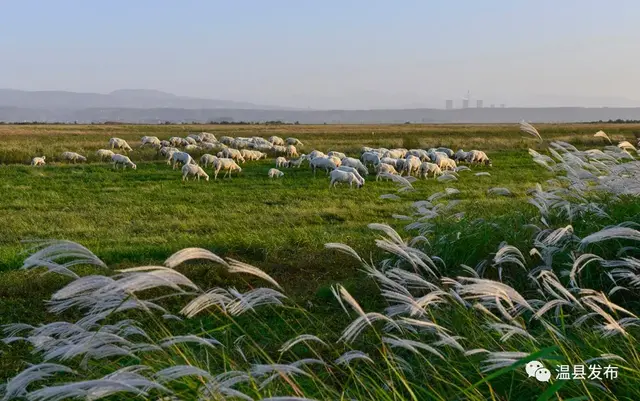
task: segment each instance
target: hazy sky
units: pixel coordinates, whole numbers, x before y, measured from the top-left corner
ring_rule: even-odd
[[[60,0],[0,0],[0,87],[30,90],[62,90],[106,93],[121,88],[156,89],[187,96],[249,101],[256,103],[315,108],[363,108],[417,106],[443,106],[447,97],[458,102],[470,89],[472,101],[482,97],[486,104],[531,105],[558,103],[620,105],[627,99],[640,100],[640,2],[636,0],[444,0],[440,1],[380,0],[226,0],[106,0],[102,1]]]

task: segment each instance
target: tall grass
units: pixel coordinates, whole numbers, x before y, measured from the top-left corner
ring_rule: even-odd
[[[92,251],[72,242],[49,242],[40,245],[24,264],[25,269],[44,267],[50,273],[70,276],[72,281],[52,295],[46,306],[61,318],[58,322],[37,326],[11,324],[4,327],[8,348],[25,341],[37,360],[8,382],[4,388],[4,399],[54,400],[70,398],[140,397],[144,399],[270,399],[453,400],[640,399],[640,359],[638,343],[640,271],[640,233],[633,219],[635,196],[639,194],[640,162],[626,162],[617,151],[583,152],[561,143],[551,143],[551,157],[538,153],[533,155],[535,162],[546,165],[557,177],[532,190],[530,202],[540,213],[527,223],[470,219],[456,209],[461,192],[450,190],[414,204],[414,215],[395,217],[407,221],[408,239],[386,224],[369,224],[370,229],[380,234],[375,244],[388,256],[376,262],[366,259],[346,244],[330,243],[325,246],[357,260],[363,272],[375,281],[384,307],[368,311],[340,284],[331,289],[348,322],[338,331],[286,297],[277,281],[256,267],[197,248],[181,250],[167,259],[162,266],[144,266],[82,276],[76,272],[79,266],[89,264],[108,270]],[[618,378],[540,382],[526,375],[524,365],[531,360],[541,361],[553,372],[559,365],[600,364],[619,368]],[[222,267],[231,274],[248,278],[243,287],[203,289],[187,277],[188,265],[197,259]],[[482,242],[493,229],[513,232],[489,254],[482,254]],[[449,252],[469,252],[469,265],[447,266]],[[403,192],[411,191],[411,184],[400,183]],[[286,330],[274,330],[275,321]]]

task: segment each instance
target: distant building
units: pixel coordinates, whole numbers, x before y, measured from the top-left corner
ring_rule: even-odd
[[[453,100],[446,100],[446,110],[450,110],[453,109]]]
[[[465,109],[469,108],[469,99],[463,99],[463,103],[462,108]]]
[[[491,104],[490,107],[491,108],[495,108],[495,104]]]
[[[477,100],[476,103],[476,107],[479,108],[483,108],[483,100]]]
[[[501,104],[500,106],[501,108],[505,108],[505,104]]]

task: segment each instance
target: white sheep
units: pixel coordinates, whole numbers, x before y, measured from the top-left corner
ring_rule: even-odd
[[[143,147],[148,144],[152,145],[154,147],[161,147],[161,142],[158,137],[152,136],[143,136],[141,139],[141,147]]]
[[[411,155],[410,155],[406,157],[402,171],[407,173],[407,176],[410,176],[415,173],[418,173],[420,166],[422,162],[421,161],[418,157]]]
[[[109,140],[109,144],[111,148],[112,149],[116,148],[117,149],[121,149],[125,151],[132,151],[132,149],[124,139],[114,137]]]
[[[202,150],[200,147],[200,146],[193,144],[189,144],[185,146],[184,149],[187,152],[198,152]]]
[[[277,145],[284,146],[285,142],[283,139],[277,136],[270,136],[267,141],[271,143],[273,145]]]
[[[188,180],[190,176],[195,176],[199,182],[200,177],[204,177],[206,181],[209,181],[209,176],[200,166],[193,164],[185,164],[182,168],[182,181]]]
[[[407,153],[407,151],[403,149],[392,149],[385,152],[383,153],[382,157],[387,157],[396,159],[405,157]]]
[[[271,178],[278,178],[283,176],[284,174],[285,173],[275,168],[271,168],[268,172],[268,177]]]
[[[384,157],[380,159],[380,162],[386,164],[393,166],[395,169],[397,166],[398,160],[402,160],[401,159],[386,157]]]
[[[130,158],[124,155],[118,154],[113,154],[111,158],[113,165],[113,169],[117,168],[118,165],[122,165],[124,170],[127,166],[130,167],[135,170],[137,167],[130,159]]]
[[[310,165],[315,177],[316,171],[319,168],[323,169],[328,173],[332,170],[336,169],[337,167],[333,160],[332,160],[328,158],[321,157],[317,157],[310,161]]]
[[[283,157],[277,157],[275,160],[276,169],[277,168],[285,167],[288,165],[288,161]]]
[[[344,159],[346,156],[344,153],[336,151],[329,151],[328,153],[327,151],[327,156],[332,156],[336,157],[340,159]]]
[[[201,142],[206,142],[213,143],[217,142],[217,140],[214,134],[206,132],[201,132],[200,134]]]
[[[440,169],[444,171],[448,170],[455,171],[457,167],[455,160],[448,158],[446,159],[441,159],[439,165]]]
[[[460,149],[453,155],[455,156],[451,157],[458,163],[465,162],[470,152],[465,152],[464,150]]]
[[[100,158],[101,161],[105,161],[103,160],[108,159],[110,160],[114,154],[114,152],[110,150],[106,149],[100,149],[96,151],[96,155]]]
[[[398,173],[394,167],[392,165],[384,163],[380,163],[376,168],[377,173],[376,177],[376,181],[379,181],[381,177],[383,177],[385,174],[398,175]]]
[[[227,136],[223,136],[218,140],[222,143],[228,146],[230,146],[234,139],[235,138]]]
[[[231,180],[231,173],[236,171],[238,175],[241,171],[242,173],[242,169],[233,159],[227,158],[218,158],[214,163],[214,179],[218,180],[217,179],[218,173],[219,175],[220,170],[224,170],[225,174],[223,178],[228,175]]]
[[[297,139],[297,138],[290,137],[286,139],[285,143],[288,145],[301,146],[301,147],[304,146],[302,142]]]
[[[473,163],[480,164],[484,164],[489,167],[493,166],[491,161],[488,157],[485,152],[476,150],[472,150],[468,152],[467,161],[468,163],[473,164]]]
[[[420,176],[425,179],[427,179],[429,175],[431,175],[435,178],[437,176],[442,175],[443,172],[437,164],[429,162],[423,162],[420,167]]]
[[[74,164],[78,161],[82,161],[83,162],[87,160],[86,157],[79,154],[75,152],[71,152],[67,151],[62,153],[61,157],[63,160],[67,160],[73,162]]]
[[[191,164],[195,164],[194,160],[193,159],[188,153],[179,151],[176,151],[172,153],[170,160],[174,170],[177,166],[179,162],[180,163],[184,165]]]
[[[453,150],[449,148],[443,147],[439,147],[434,150],[437,152],[443,153],[447,155],[447,157],[451,158],[454,154]]]
[[[364,186],[365,182],[365,179],[361,176],[356,168],[348,166],[340,166],[336,169],[342,171],[350,172],[354,174],[358,180],[360,184],[360,186]]]
[[[34,157],[31,162],[31,166],[41,166],[46,164],[45,159],[46,161],[46,156],[42,156],[40,157]]]
[[[369,165],[367,164],[372,164],[374,167],[380,164],[380,155],[376,152],[370,151],[372,152],[366,152],[361,155],[361,160],[365,167]]]
[[[167,140],[162,140],[160,141],[160,145],[161,149],[163,147],[170,147],[171,145],[171,143]]]
[[[289,168],[299,168],[301,165],[303,161],[307,160],[307,156],[304,154],[297,159],[288,161],[287,166]]]
[[[355,183],[359,189],[362,186],[357,178],[354,173],[346,171],[338,170],[337,169],[330,172],[330,179],[331,177],[329,188],[334,187],[339,183],[348,183],[351,188],[353,188],[353,184]]]
[[[317,150],[313,150],[307,155],[307,159],[311,161],[312,160],[319,157],[327,157],[327,155],[322,152]]]
[[[286,146],[286,156],[289,157],[297,157],[299,156],[296,148],[294,145],[290,145]]]
[[[216,156],[209,154],[203,154],[200,159],[200,163],[204,165],[205,169],[210,163],[212,166],[217,158]]]
[[[186,139],[189,141],[188,137],[189,138],[193,140],[197,143],[198,143],[202,142],[202,138],[200,134],[189,134]]]
[[[369,174],[367,167],[359,160],[355,158],[347,157],[341,159],[341,165],[343,166],[347,166],[355,168],[361,174],[359,175],[365,176]]]
[[[413,155],[419,158],[423,162],[431,161],[427,151],[426,151],[422,149],[409,149],[406,154],[409,155]]]
[[[340,167],[342,163],[340,158],[339,158],[335,156],[328,156],[325,158],[327,158],[332,161],[333,161],[336,166],[336,167]]]
[[[177,137],[172,137],[170,138],[169,139],[169,143],[172,144],[170,145],[175,147],[180,146],[184,146],[188,144],[184,139],[185,138]]]
[[[234,160],[238,162],[244,163],[245,161],[244,157],[242,155],[240,150],[232,148],[225,148],[220,152],[216,155],[220,158],[229,158]]]

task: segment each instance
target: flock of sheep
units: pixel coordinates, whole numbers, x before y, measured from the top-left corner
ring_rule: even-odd
[[[418,176],[425,179],[453,173],[469,167],[459,166],[460,163],[491,165],[491,161],[483,151],[473,150],[466,152],[462,150],[455,152],[449,148],[411,149],[398,148],[392,149],[363,147],[360,152],[360,158],[349,157],[342,152],[332,151],[326,153],[316,150],[300,155],[296,147],[304,147],[297,138],[281,138],[273,135],[267,139],[260,137],[236,137],[222,136],[219,140],[211,133],[203,132],[199,134],[191,134],[186,137],[172,137],[167,140],[162,140],[154,136],[143,136],[140,147],[153,147],[162,155],[173,168],[181,167],[183,181],[193,178],[209,180],[209,176],[204,169],[209,167],[213,169],[215,180],[221,171],[230,178],[232,173],[238,174],[242,172],[240,165],[246,162],[267,158],[269,153],[275,155],[275,167],[268,171],[268,178],[276,178],[284,176],[283,168],[300,168],[306,161],[315,176],[318,169],[325,171],[330,176],[330,187],[334,187],[339,183],[346,183],[350,186],[363,187],[371,166],[376,175],[376,180],[394,175]],[[120,138],[110,138],[109,148],[96,150],[96,156],[102,161],[111,160],[114,168],[122,167],[136,169],[136,165],[128,156],[114,152],[114,150],[129,152],[133,150],[126,141]],[[85,162],[87,158],[77,153],[68,151],[61,154],[61,159],[72,163]],[[31,166],[39,166],[47,164],[45,156],[32,158]],[[206,153],[202,155],[197,163],[189,152],[211,152],[216,150],[216,154]]]

